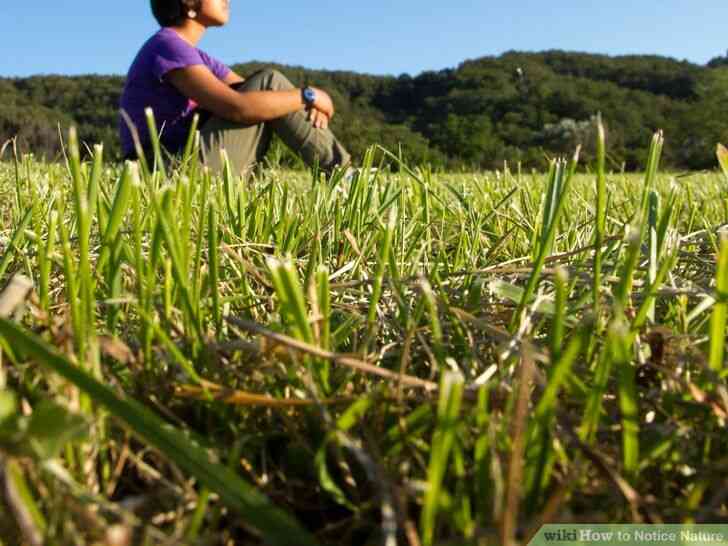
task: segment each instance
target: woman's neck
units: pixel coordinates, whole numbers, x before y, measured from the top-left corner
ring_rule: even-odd
[[[193,19],[187,19],[181,24],[170,28],[176,32],[182,38],[193,46],[197,45],[206,31],[206,27]]]

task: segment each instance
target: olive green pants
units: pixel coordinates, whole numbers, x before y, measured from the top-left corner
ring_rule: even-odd
[[[333,167],[347,165],[350,161],[350,155],[329,129],[316,129],[307,118],[306,112],[298,111],[268,122],[248,125],[228,121],[214,116],[208,119],[200,128],[203,156],[206,164],[215,171],[220,171],[222,164],[220,150],[224,149],[234,172],[246,175],[263,159],[269,147],[273,133],[277,134],[284,143],[301,157],[307,165],[312,166],[317,163],[324,170],[330,171]],[[295,88],[288,79],[276,70],[264,69],[252,75],[242,83],[234,86],[238,92],[269,90],[289,90]]]

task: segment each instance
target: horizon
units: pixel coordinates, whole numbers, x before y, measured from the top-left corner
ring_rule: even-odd
[[[508,54],[538,55],[550,52],[559,52],[569,54],[588,55],[596,57],[604,57],[615,59],[633,57],[659,58],[706,68],[712,58],[703,63],[694,62],[688,59],[682,59],[670,56],[651,53],[629,53],[611,54],[588,51],[568,50],[554,48],[540,50],[527,50],[511,49],[495,54],[466,58],[454,65],[435,69],[426,69],[416,73],[403,72],[398,74],[386,73],[375,73],[343,68],[330,69],[330,68],[287,63],[276,61],[254,59],[241,61],[233,61],[229,63],[230,66],[247,64],[260,64],[281,65],[289,68],[328,72],[350,73],[361,75],[379,77],[398,77],[406,75],[415,78],[424,73],[458,69],[463,63],[477,61],[484,59],[497,59]],[[73,72],[69,73],[57,72],[42,72],[18,76],[14,75],[4,75],[0,74],[0,78],[9,79],[21,79],[47,76],[74,77],[93,76],[126,77],[124,73],[100,72]],[[728,56],[728,50],[724,53]]]
[[[723,23],[728,17],[728,5],[717,0],[704,0],[698,9],[681,0],[666,0],[657,9],[620,0],[607,5],[588,5],[578,0],[563,0],[554,6],[535,0],[525,0],[517,5],[487,5],[471,0],[452,5],[425,1],[403,0],[393,5],[377,0],[364,5],[325,5],[314,13],[293,2],[282,0],[246,12],[236,1],[231,4],[231,23],[220,29],[210,29],[198,47],[228,64],[246,63],[259,58],[265,62],[330,71],[343,71],[380,76],[412,75],[454,68],[466,60],[499,56],[508,51],[537,52],[555,50],[611,56],[653,55],[701,65],[726,52]],[[64,5],[48,0],[37,0],[28,6],[10,2],[0,6],[0,16],[12,23],[5,28],[6,39],[16,47],[19,54],[9,56],[0,69],[0,76],[10,78],[49,75],[124,75],[141,44],[158,29],[147,4],[134,9],[115,4],[101,6],[86,0]]]

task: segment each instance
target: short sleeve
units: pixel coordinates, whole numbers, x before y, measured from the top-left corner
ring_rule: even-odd
[[[232,71],[225,64],[202,51],[198,51],[200,56],[204,62],[204,63],[210,70],[218,79],[222,80]]]
[[[151,67],[154,77],[161,81],[167,73],[176,69],[194,65],[206,64],[203,59],[198,50],[180,39],[176,40],[165,40],[158,43],[151,61]]]

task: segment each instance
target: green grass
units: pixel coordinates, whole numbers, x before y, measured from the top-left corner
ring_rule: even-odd
[[[364,164],[393,166],[348,181],[271,168],[252,181],[211,174],[198,162],[193,138],[181,163],[168,165],[105,164],[100,146],[83,162],[71,133],[66,164],[46,164],[27,157],[0,162],[0,248],[0,310],[14,295],[4,288],[16,274],[30,278],[35,290],[0,321],[0,469],[9,485],[0,496],[0,527],[5,545],[43,538],[48,543],[99,544],[112,532],[127,532],[134,544],[521,544],[546,521],[636,522],[728,521],[724,477],[728,468],[728,376],[724,360],[728,247],[719,229],[728,222],[728,177],[720,171],[674,175],[658,170],[662,136],[654,138],[646,175],[606,172],[601,141],[596,165],[557,160],[544,172],[439,173],[400,162],[388,152],[372,148]],[[57,422],[74,423],[74,435],[53,432]]]

